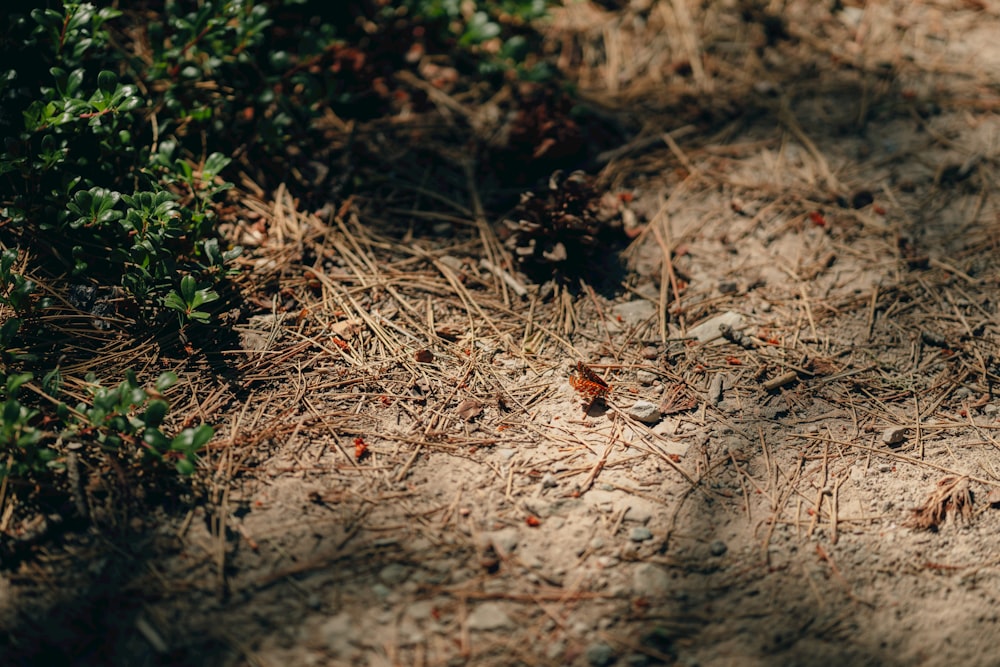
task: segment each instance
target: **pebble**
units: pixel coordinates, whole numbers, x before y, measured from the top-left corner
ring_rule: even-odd
[[[721,294],[731,294],[735,293],[739,290],[739,286],[735,281],[723,280],[718,283],[717,286],[718,289]]]
[[[716,557],[724,555],[727,552],[728,548],[727,544],[721,540],[716,540],[711,543],[709,548],[711,555]]]
[[[380,570],[378,577],[384,583],[390,586],[397,585],[405,581],[409,573],[408,568],[398,563],[391,563]]]
[[[618,559],[613,556],[604,555],[606,556],[599,556],[596,561],[598,566],[602,569],[608,569],[613,567],[619,563]]]
[[[652,539],[653,535],[649,529],[643,526],[639,526],[633,528],[630,532],[629,539],[634,542],[643,542]]]
[[[643,370],[639,370],[636,374],[636,378],[642,386],[650,386],[657,379],[657,375],[651,372]]]
[[[660,566],[650,563],[643,563],[635,568],[632,579],[633,588],[633,592],[638,595],[653,596],[661,596],[669,590],[671,585],[671,581],[667,572]]]
[[[891,446],[901,444],[906,438],[906,429],[903,427],[894,426],[886,428],[883,432],[881,439],[884,444]]]
[[[467,622],[469,629],[475,631],[484,631],[495,630],[512,627],[513,624],[510,618],[498,604],[491,602],[486,602],[479,605],[469,614]]]
[[[372,587],[372,591],[378,599],[382,601],[386,601],[391,594],[391,590],[385,585],[381,583],[375,583]]]
[[[507,557],[517,548],[520,538],[519,531],[515,528],[511,527],[484,534],[484,536],[494,547],[501,557]]]
[[[593,667],[607,667],[615,662],[615,653],[613,648],[607,644],[602,642],[598,642],[587,647],[586,652],[587,663]]]
[[[422,622],[432,620],[435,607],[433,600],[419,600],[409,605],[407,609],[407,613],[413,620]]]
[[[628,498],[626,504],[619,505],[618,509],[627,509],[624,515],[624,521],[628,522],[644,524],[649,522],[652,517],[654,509],[652,503],[636,498]]]
[[[615,305],[612,309],[612,313],[620,318],[626,323],[630,325],[636,325],[655,317],[657,312],[657,308],[655,304],[645,299],[635,300]]]
[[[628,413],[629,416],[641,422],[649,424],[658,422],[662,417],[659,408],[654,404],[648,401],[642,400],[638,400],[629,408]]]
[[[743,327],[743,318],[741,314],[733,311],[730,311],[711,318],[702,322],[688,330],[687,335],[696,339],[703,344],[722,337],[720,324],[725,324],[736,330],[741,330]]]
[[[324,622],[317,630],[315,635],[317,643],[324,646],[334,654],[339,654],[350,650],[349,639],[354,633],[355,620],[351,613],[341,612]]]
[[[557,486],[558,484],[555,477],[552,473],[547,473],[542,476],[541,483],[542,488],[552,488]]]

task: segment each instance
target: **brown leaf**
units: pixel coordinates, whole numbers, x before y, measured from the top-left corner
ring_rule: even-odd
[[[450,342],[455,342],[460,337],[463,332],[463,330],[457,326],[445,324],[438,327],[435,332],[439,337]]]
[[[475,399],[465,399],[457,406],[456,411],[459,417],[466,421],[470,421],[482,413],[483,406],[481,402]]]
[[[430,363],[435,359],[433,352],[427,349],[423,349],[418,351],[414,353],[415,360],[420,363]]]
[[[361,329],[362,320],[358,319],[349,319],[336,322],[329,327],[332,333],[346,340],[351,338],[359,333]]]

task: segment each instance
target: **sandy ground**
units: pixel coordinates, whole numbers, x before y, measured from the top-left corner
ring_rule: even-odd
[[[243,346],[226,356],[233,372],[215,387],[192,388],[190,402],[221,423],[222,437],[206,455],[195,508],[132,521],[130,549],[98,531],[68,536],[54,553],[0,579],[6,646],[21,664],[192,665],[994,665],[1000,587],[998,429],[1000,233],[996,197],[1000,91],[1000,4],[988,2],[880,2],[833,11],[803,2],[745,12],[785,12],[788,36],[767,47],[766,26],[721,3],[706,9],[675,0],[612,15],[582,4],[559,15],[555,30],[603,45],[595,75],[580,91],[621,114],[642,116],[644,138],[678,129],[672,110],[683,99],[729,118],[712,134],[645,142],[605,166],[605,181],[630,192],[645,227],[623,256],[628,270],[620,290],[540,290],[522,278],[532,294],[522,299],[483,265],[482,225],[471,220],[404,243],[386,243],[354,212],[300,210],[289,197],[259,203],[269,230],[260,255],[296,251],[302,259],[280,276],[308,311],[258,312],[236,324]],[[606,401],[587,406],[568,380],[581,360],[612,386]]]

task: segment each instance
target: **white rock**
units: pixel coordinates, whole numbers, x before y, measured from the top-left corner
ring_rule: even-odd
[[[469,615],[467,622],[469,629],[475,631],[485,631],[502,629],[512,627],[513,624],[510,618],[498,604],[491,602],[484,602],[476,607]]]
[[[516,528],[511,527],[487,533],[487,537],[501,558],[505,558],[511,554],[516,549],[520,539],[519,532]]]
[[[902,443],[906,438],[906,428],[895,426],[886,428],[883,432],[881,439],[884,444],[889,445],[897,445]]]
[[[720,325],[725,324],[729,326],[734,330],[741,330],[744,326],[743,318],[741,314],[731,311],[727,312],[704,321],[693,327],[687,331],[687,336],[696,338],[701,343],[706,343],[721,338]]]
[[[658,407],[649,401],[639,400],[629,408],[628,412],[629,416],[644,423],[657,423],[661,418],[661,414]]]
[[[635,325],[651,319],[656,316],[656,304],[642,298],[616,305],[611,310],[613,315],[619,316],[623,320],[630,325]]]
[[[671,581],[669,576],[663,568],[657,565],[649,563],[644,563],[637,566],[633,574],[633,592],[638,595],[652,596],[661,596],[668,592],[671,586]]]

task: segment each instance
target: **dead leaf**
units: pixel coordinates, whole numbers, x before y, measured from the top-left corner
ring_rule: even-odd
[[[440,325],[435,331],[436,335],[445,340],[452,342],[456,342],[463,332],[461,328],[451,325]]]
[[[482,413],[483,407],[482,403],[475,399],[465,399],[457,406],[456,411],[459,417],[466,421],[470,421],[478,416]]]
[[[347,339],[355,336],[360,332],[361,328],[362,320],[358,319],[352,319],[336,322],[329,327],[332,333],[342,338]]]

